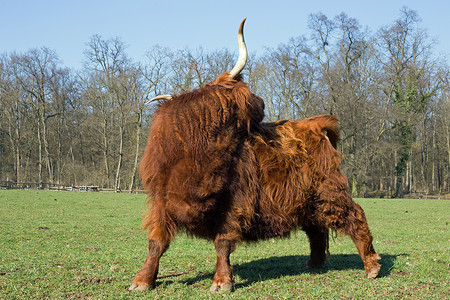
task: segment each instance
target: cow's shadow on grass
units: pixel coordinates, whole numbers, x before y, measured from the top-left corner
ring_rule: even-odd
[[[309,274],[313,275],[326,273],[332,270],[360,270],[363,277],[365,273],[364,266],[358,254],[339,254],[337,255],[332,255],[328,258],[324,268],[316,269],[310,269],[305,265],[310,256],[298,255],[275,257],[266,258],[240,264],[234,264],[233,267],[234,274],[240,278],[240,282],[236,283],[235,288],[237,289],[251,285],[252,283],[279,278],[285,276],[291,276],[305,274]],[[378,277],[385,277],[390,275],[390,272],[397,258],[406,254],[395,255],[381,254],[382,259],[380,262],[382,266]],[[194,277],[183,280],[182,282],[189,285],[194,285],[199,282],[209,279],[212,280],[214,273],[210,272],[200,274]]]

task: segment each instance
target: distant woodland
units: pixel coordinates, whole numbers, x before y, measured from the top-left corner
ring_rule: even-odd
[[[422,26],[417,12],[403,7],[398,19],[381,28],[365,28],[355,19],[343,14],[332,17],[320,13],[310,15],[307,35],[295,37],[275,48],[266,49],[264,53],[251,55],[243,74],[251,89],[265,100],[267,121],[286,119],[301,119],[320,114],[333,114],[340,119],[341,137],[339,149],[343,154],[342,169],[348,178],[350,188],[354,196],[382,196],[401,197],[409,193],[439,194],[450,193],[450,69],[447,61],[436,53],[435,41]],[[141,189],[138,171],[139,162],[144,150],[155,104],[144,105],[148,99],[160,94],[180,94],[212,81],[216,76],[232,68],[237,58],[237,51],[224,49],[207,52],[202,49],[173,50],[158,46],[148,49],[145,61],[134,62],[127,54],[126,44],[119,38],[107,39],[95,34],[86,44],[83,67],[75,71],[62,65],[56,52],[45,47],[33,49],[23,53],[12,52],[0,54],[0,181],[52,183],[68,185],[94,185],[119,191]]]

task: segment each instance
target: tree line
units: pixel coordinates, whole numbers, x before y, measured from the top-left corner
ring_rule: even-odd
[[[301,119],[320,114],[334,114],[340,119],[341,137],[340,150],[343,154],[342,167],[354,196],[386,194],[397,198],[409,193],[448,193],[450,189],[450,70],[446,61],[435,54],[435,42],[422,27],[417,12],[404,7],[397,20],[373,32],[359,24],[357,20],[343,13],[332,18],[320,13],[310,15],[307,26],[309,35],[295,37],[275,48],[266,49],[262,55],[251,55],[244,73],[252,91],[265,99],[267,121],[286,119]],[[18,182],[46,182],[70,185],[96,185],[117,190],[133,190],[140,187],[137,173],[139,161],[144,149],[154,107],[144,105],[148,98],[161,94],[179,94],[207,83],[223,72],[231,70],[236,58],[236,54],[225,49],[206,52],[202,49],[173,50],[158,46],[149,49],[143,62],[133,62],[127,54],[125,43],[119,38],[104,39],[96,34],[87,42],[82,69],[76,71],[63,66],[55,52],[45,47],[33,49],[23,53],[5,53],[0,56],[0,179]]]

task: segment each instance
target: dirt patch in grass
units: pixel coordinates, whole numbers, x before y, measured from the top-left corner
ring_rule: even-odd
[[[97,252],[101,249],[97,247],[95,248],[83,248],[83,251]]]
[[[92,297],[93,296],[87,293],[71,292],[62,295],[62,298],[73,299],[83,299]]]
[[[409,273],[404,271],[398,270],[400,271],[396,271],[391,274],[393,275],[402,276],[404,277],[409,276]]]
[[[110,283],[114,281],[114,279],[115,278],[111,277],[104,278],[91,276],[87,276],[85,277],[80,279],[79,282],[80,283],[96,284],[109,283]]]

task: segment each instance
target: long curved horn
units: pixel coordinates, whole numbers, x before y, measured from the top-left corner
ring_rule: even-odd
[[[160,100],[171,100],[172,98],[172,96],[170,95],[160,95],[158,96],[157,96],[147,101],[145,104],[148,104],[153,101]]]
[[[243,18],[245,19],[241,22],[238,32],[238,36],[239,54],[238,60],[236,64],[230,72],[230,77],[234,79],[238,76],[245,66],[247,61],[247,50],[244,38],[243,32],[244,24],[247,18]]]

